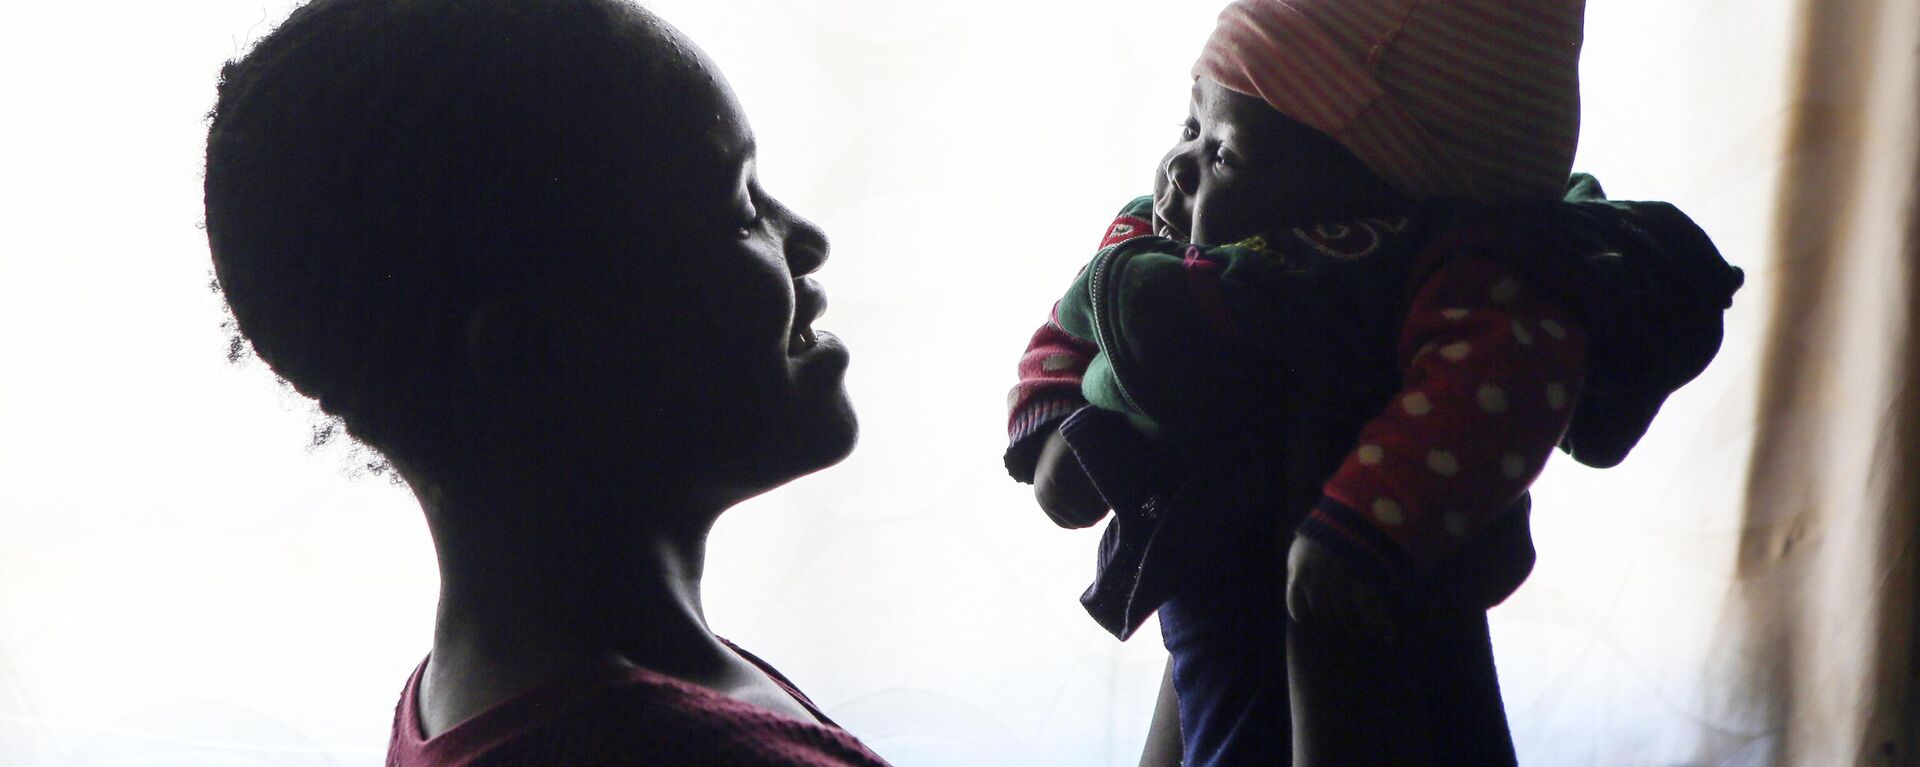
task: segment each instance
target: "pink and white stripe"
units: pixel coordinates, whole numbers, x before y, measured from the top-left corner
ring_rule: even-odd
[[[1237,0],[1224,10],[1192,73],[1262,99],[1283,113],[1338,140],[1382,178],[1413,197],[1461,196],[1489,202],[1560,197],[1564,189],[1577,142],[1580,113],[1578,70],[1585,0]]]

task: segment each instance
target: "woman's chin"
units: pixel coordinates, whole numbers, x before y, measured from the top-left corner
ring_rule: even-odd
[[[764,448],[758,455],[735,457],[748,459],[739,464],[742,470],[757,475],[752,496],[768,492],[789,482],[837,465],[850,456],[858,440],[858,422],[844,388],[836,386],[831,396],[809,398],[807,405],[788,426],[760,443]]]
[[[799,438],[793,452],[809,457],[806,474],[839,463],[851,454],[858,437],[858,422],[846,388],[845,373],[850,363],[850,355],[844,343],[835,335],[822,331],[816,333],[816,344],[803,354],[794,357],[794,380],[798,388],[795,406],[797,427],[789,432]]]
[[[834,438],[828,442],[838,447],[830,451],[831,458],[819,468],[825,468],[840,463],[850,456],[858,443],[859,431],[858,418],[843,390],[842,395],[838,401],[839,415],[834,432]]]
[[[837,387],[835,395],[816,405],[816,410],[810,411],[807,426],[802,432],[812,437],[803,444],[795,446],[795,453],[804,457],[805,468],[798,476],[804,476],[838,464],[850,456],[858,441],[858,420],[844,387]]]

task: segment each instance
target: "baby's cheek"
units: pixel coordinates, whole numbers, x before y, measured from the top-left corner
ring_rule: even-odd
[[[1229,202],[1217,196],[1207,196],[1195,201],[1192,213],[1193,219],[1190,226],[1191,240],[1196,244],[1213,246],[1233,243],[1247,236],[1244,215],[1240,215]]]

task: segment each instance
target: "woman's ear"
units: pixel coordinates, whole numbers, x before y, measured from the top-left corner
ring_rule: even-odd
[[[518,410],[537,405],[539,393],[545,389],[553,357],[544,315],[525,296],[511,295],[486,299],[473,309],[466,326],[466,360],[479,397],[491,408],[505,406]]]

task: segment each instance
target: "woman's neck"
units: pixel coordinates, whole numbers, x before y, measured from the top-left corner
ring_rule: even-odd
[[[429,505],[428,515],[440,564],[442,583],[432,652],[420,704],[430,732],[455,724],[497,702],[561,674],[584,669],[642,667],[701,685],[724,676],[733,657],[707,627],[700,598],[706,539],[713,515],[675,513],[686,509],[626,505],[562,506],[490,504]],[[676,526],[667,521],[700,520]]]

